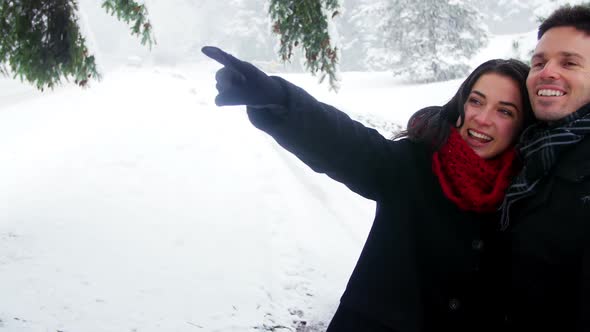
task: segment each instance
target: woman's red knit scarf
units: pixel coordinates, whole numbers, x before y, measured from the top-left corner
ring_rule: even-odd
[[[433,154],[432,167],[438,178],[445,196],[457,205],[459,209],[478,212],[489,212],[496,211],[503,199],[505,192],[513,177],[519,169],[519,165],[515,162],[516,152],[515,148],[510,148],[494,159],[484,159],[478,156],[472,148],[465,142],[456,129],[452,127],[448,140],[438,151]]]

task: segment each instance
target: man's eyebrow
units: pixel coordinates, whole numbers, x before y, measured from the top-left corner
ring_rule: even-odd
[[[584,58],[581,54],[573,52],[563,51],[562,51],[557,54],[563,57],[574,57],[582,59]],[[531,59],[543,59],[545,58],[545,54],[544,52],[540,52],[532,55]]]
[[[573,52],[561,52],[559,53],[565,57],[573,57],[581,59],[585,58],[581,55],[581,54]]]

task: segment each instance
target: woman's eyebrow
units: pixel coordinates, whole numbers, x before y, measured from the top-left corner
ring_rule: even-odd
[[[509,106],[513,107],[518,110],[519,108],[514,103],[506,101],[500,101],[499,103],[503,105]],[[477,90],[472,90],[471,92],[476,94],[482,97],[482,98],[486,98],[486,95],[483,93]]]
[[[482,97],[483,98],[487,98],[485,94],[477,90],[472,90],[471,92],[476,94]]]
[[[511,106],[518,110],[518,108],[514,103],[505,101],[500,101],[499,103],[503,105],[510,106]]]

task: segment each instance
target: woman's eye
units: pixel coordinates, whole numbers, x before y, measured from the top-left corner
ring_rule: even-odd
[[[501,109],[498,111],[504,115],[511,117],[513,116],[513,112],[509,110],[505,109]]]
[[[474,98],[470,98],[469,101],[469,103],[476,105],[481,105],[481,103],[478,99]]]

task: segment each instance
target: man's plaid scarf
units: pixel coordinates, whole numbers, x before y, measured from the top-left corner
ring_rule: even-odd
[[[524,167],[508,189],[501,207],[501,229],[506,230],[509,225],[509,209],[513,203],[535,193],[537,184],[547,175],[560,155],[571,148],[583,139],[585,135],[590,134],[590,103],[579,110],[552,124],[538,123],[526,129],[522,134],[519,146],[520,155],[524,162]]]

